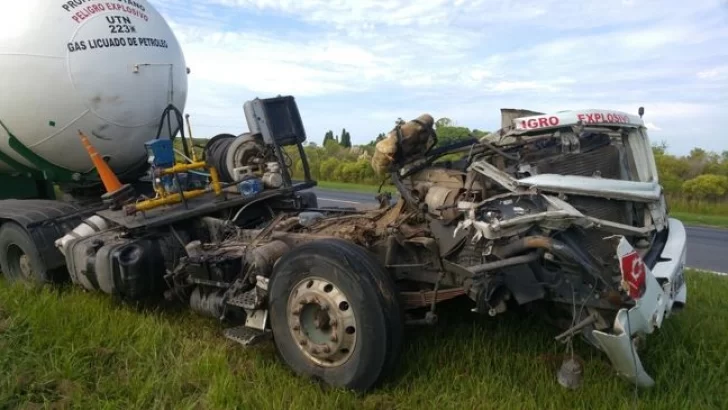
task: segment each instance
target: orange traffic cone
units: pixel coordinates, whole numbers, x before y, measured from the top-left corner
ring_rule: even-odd
[[[87,137],[83,132],[78,130],[82,142],[92,161],[108,194],[118,191],[122,188],[122,184],[106,162],[103,159],[96,150],[90,143]]]
[[[104,204],[108,205],[111,210],[116,210],[121,209],[124,204],[132,200],[135,195],[133,187],[127,184],[122,185],[118,178],[108,165],[91,144],[85,134],[80,130],[78,130],[81,140],[93,163],[107,192],[101,198]]]

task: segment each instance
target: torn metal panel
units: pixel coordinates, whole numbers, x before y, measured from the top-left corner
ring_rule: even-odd
[[[672,259],[666,259],[658,263],[652,270],[646,266],[634,249],[624,237],[620,239],[617,250],[624,287],[636,302],[634,307],[630,309],[624,308],[619,310],[615,319],[612,331],[592,331],[593,335],[598,341],[620,375],[630,381],[640,386],[647,387],[654,385],[654,381],[645,371],[633,344],[632,336],[650,334],[662,325],[663,321],[670,313],[677,297],[683,297],[687,293],[683,278],[684,260],[680,258],[685,254],[686,244],[683,234],[685,229],[680,222],[673,219],[670,222],[670,230],[675,232],[668,241],[663,252],[664,257],[682,255]],[[658,277],[667,281],[662,287],[657,280]]]
[[[542,174],[521,179],[516,182],[518,186],[535,189],[542,191],[598,197],[608,199],[616,199],[649,202],[661,200],[662,189],[657,182],[641,182],[570,175]]]
[[[566,210],[558,210],[554,211],[548,211],[536,214],[526,215],[506,220],[495,219],[489,222],[471,219],[467,219],[460,222],[455,233],[457,234],[460,230],[472,227],[476,230],[472,240],[476,242],[483,238],[490,239],[496,239],[509,236],[514,236],[527,230],[533,225],[542,222],[546,222],[549,226],[563,229],[569,226],[583,216],[573,214]]]
[[[466,230],[471,227],[475,228],[474,242],[482,238],[493,239],[516,235],[528,229],[535,224],[548,229],[565,229],[571,226],[600,229],[612,234],[619,234],[645,236],[654,230],[650,227],[637,227],[592,217],[585,215],[565,201],[553,196],[541,195],[549,205],[548,210],[542,212],[527,214],[507,219],[493,219],[489,221],[481,220],[474,211],[477,207],[470,204],[465,204],[466,218],[460,221],[453,235],[459,235],[462,230]]]
[[[532,116],[544,115],[546,113],[523,109],[503,108],[499,111],[501,111],[501,127],[505,128],[513,125],[516,119],[521,118]]]
[[[469,167],[468,171],[476,171],[491,179],[510,191],[515,192],[519,190],[518,182],[515,179],[505,172],[500,170],[486,161],[474,161],[472,165]]]

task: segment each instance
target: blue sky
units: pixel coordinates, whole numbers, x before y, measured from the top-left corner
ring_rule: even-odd
[[[379,133],[389,131],[398,117],[409,119],[427,111],[437,118],[448,117],[460,125],[494,131],[500,124],[500,108],[522,108],[540,111],[587,108],[615,109],[635,113],[642,104],[653,142],[666,141],[673,153],[685,154],[695,146],[717,151],[728,150],[728,133],[724,124],[728,119],[728,0],[422,0],[416,1],[393,0],[150,0],[169,22],[182,45],[191,72],[187,108],[198,136],[210,136],[224,132],[237,133],[247,131],[241,104],[251,98],[290,94],[296,96],[310,141],[320,142],[328,128],[338,133],[345,126],[350,132],[354,143],[367,143]]]

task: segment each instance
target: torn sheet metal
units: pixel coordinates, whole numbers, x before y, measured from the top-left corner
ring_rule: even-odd
[[[621,237],[617,250],[617,255],[620,261],[623,288],[635,301],[635,306],[630,309],[623,308],[617,313],[612,330],[608,332],[593,330],[593,335],[609,358],[617,372],[624,378],[642,387],[652,387],[655,381],[646,372],[634,347],[633,336],[651,334],[662,325],[663,321],[670,313],[675,302],[684,302],[687,291],[683,277],[684,261],[681,256],[669,258],[674,255],[684,255],[686,246],[682,222],[670,219],[670,236],[663,252],[663,258],[651,270],[644,262],[625,238]],[[666,281],[662,286],[658,281],[657,276]]]
[[[527,188],[536,189],[543,191],[589,196],[602,198],[617,199],[644,202],[655,202],[661,200],[662,189],[658,182],[644,182],[630,181],[572,175],[541,174],[517,180],[517,185]]]
[[[564,229],[573,225],[585,228],[597,227],[609,233],[623,235],[634,235],[643,236],[652,231],[652,227],[636,227],[592,217],[585,215],[567,202],[556,197],[547,195],[540,195],[546,200],[548,207],[547,211],[523,215],[508,219],[494,219],[487,221],[479,219],[476,213],[477,209],[490,201],[486,201],[480,204],[464,203],[459,204],[460,209],[465,214],[465,218],[459,222],[457,227],[453,233],[453,237],[457,235],[463,230],[473,227],[476,231],[472,240],[476,242],[483,238],[490,239],[496,239],[519,234],[535,225],[548,229]]]
[[[468,170],[472,170],[478,172],[491,179],[510,191],[515,192],[519,190],[518,181],[505,172],[500,170],[483,159],[479,161],[474,161]]]

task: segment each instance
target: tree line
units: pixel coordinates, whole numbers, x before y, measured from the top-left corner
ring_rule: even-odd
[[[677,209],[697,212],[728,215],[728,150],[718,153],[705,150],[701,148],[694,148],[688,155],[680,156],[669,154],[665,142],[652,147],[661,184],[669,200],[669,205]]]
[[[382,184],[382,177],[375,174],[371,166],[371,158],[374,153],[376,143],[387,137],[385,133],[379,133],[377,137],[364,145],[352,146],[350,133],[344,128],[339,136],[330,130],[326,132],[321,145],[310,141],[304,148],[313,179],[320,181],[353,183],[362,184]],[[449,118],[442,118],[436,122],[438,142],[437,146],[444,146],[462,140],[474,137],[479,138],[485,136],[488,132],[476,129],[472,130],[466,127],[459,126]],[[303,177],[303,169],[302,162],[293,148],[287,150],[293,161],[293,175],[298,178]]]
[[[348,131],[344,128],[342,131],[340,136],[338,135],[335,136],[332,130],[327,131],[324,137],[323,143],[324,147],[330,141],[334,141],[338,144],[345,148],[351,148],[352,144],[351,143],[351,137]]]

